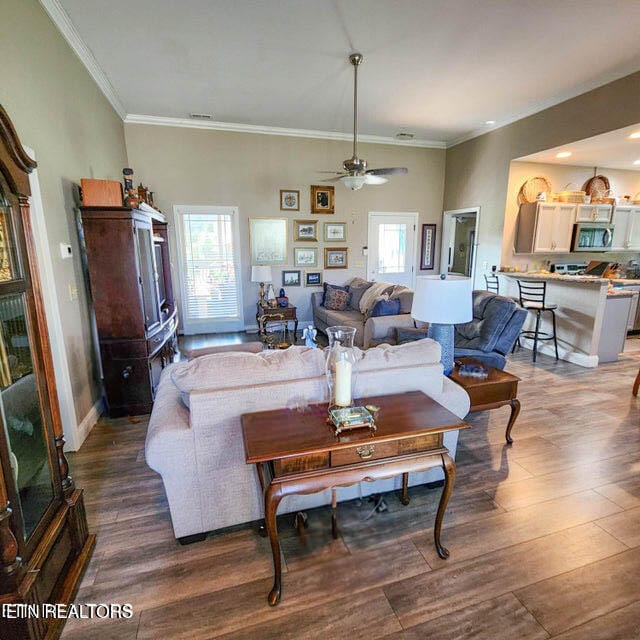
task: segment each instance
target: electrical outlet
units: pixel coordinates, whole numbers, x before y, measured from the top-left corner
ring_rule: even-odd
[[[77,286],[75,282],[70,282],[72,283],[68,283],[69,301],[74,301],[78,299],[78,291]]]

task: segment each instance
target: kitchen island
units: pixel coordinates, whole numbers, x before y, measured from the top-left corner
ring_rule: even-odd
[[[611,361],[612,342],[623,345],[633,293],[609,293],[610,280],[604,278],[589,276],[580,276],[546,273],[514,273],[499,273],[503,295],[518,297],[517,279],[547,282],[546,301],[548,305],[557,305],[556,314],[559,358],[586,367],[596,367],[600,361]],[[541,331],[552,333],[551,313],[543,313],[541,323]],[[538,352],[555,357],[552,341],[539,343]],[[523,328],[527,330],[534,330],[534,314],[530,313]],[[526,348],[532,348],[533,340],[524,338],[520,340]]]

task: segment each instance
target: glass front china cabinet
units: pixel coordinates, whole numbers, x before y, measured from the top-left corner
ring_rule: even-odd
[[[63,451],[64,442],[57,399],[53,367],[31,229],[29,202],[30,191],[28,174],[37,166],[24,151],[8,116],[0,105],[0,505],[0,602],[11,604],[67,603],[71,602],[96,540],[88,534],[82,492],[74,487]],[[4,618],[0,619],[0,637],[15,639],[55,638],[61,632],[63,621],[45,618]]]

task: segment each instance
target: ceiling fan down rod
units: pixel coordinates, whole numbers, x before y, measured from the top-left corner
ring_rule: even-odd
[[[364,59],[363,55],[359,53],[354,53],[349,56],[349,61],[354,67],[354,105],[353,109],[354,113],[353,118],[353,127],[354,131],[353,142],[353,158],[357,160],[357,146],[358,124],[358,67]]]

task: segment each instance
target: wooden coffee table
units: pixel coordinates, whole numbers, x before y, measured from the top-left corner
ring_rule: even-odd
[[[441,466],[445,474],[445,482],[436,517],[434,531],[435,547],[440,557],[446,559],[450,553],[440,542],[442,521],[455,480],[455,464],[443,442],[444,432],[467,428],[471,426],[429,397],[418,391],[361,399],[358,404],[373,404],[381,407],[376,419],[377,430],[362,429],[347,431],[336,437],[332,426],[327,423],[327,403],[310,405],[302,411],[287,409],[246,414],[242,416],[242,427],[247,464],[255,464],[264,495],[264,514],[273,556],[274,584],[267,601],[273,606],[279,602],[282,588],[281,557],[276,518],[277,506],[286,495],[307,494],[354,484],[364,480],[371,481],[403,474],[403,492],[408,502],[406,474]]]
[[[470,412],[474,412],[493,409],[508,405],[511,405],[511,412],[505,433],[505,437],[508,444],[512,444],[511,430],[520,412],[521,407],[517,395],[519,378],[505,371],[487,365],[471,358],[465,357],[456,359],[456,364],[449,378],[466,390],[470,397],[471,403]],[[488,370],[488,378],[480,378],[460,376],[458,362],[481,366]]]

